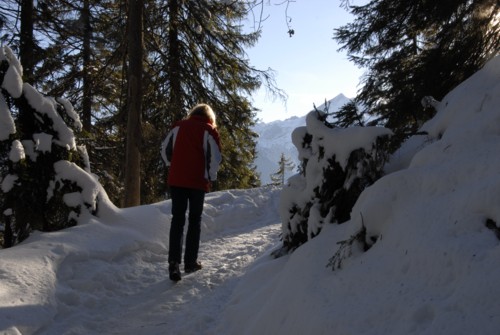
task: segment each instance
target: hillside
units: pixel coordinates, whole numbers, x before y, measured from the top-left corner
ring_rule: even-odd
[[[494,335],[499,333],[500,315],[498,308],[500,269],[497,264],[500,257],[500,102],[500,56],[496,56],[481,70],[450,92],[440,101],[425,99],[437,109],[437,114],[420,129],[425,135],[410,138],[392,158],[391,171],[362,193],[351,212],[351,220],[340,225],[326,225],[319,235],[297,249],[294,253],[275,262],[260,262],[240,282],[221,322],[225,334],[329,334],[382,335],[418,334],[465,335],[473,334]],[[366,241],[371,247],[365,252],[353,237],[362,229],[366,229]],[[245,317],[254,311],[251,318]]]

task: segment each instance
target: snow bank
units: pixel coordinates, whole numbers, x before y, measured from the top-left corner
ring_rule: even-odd
[[[168,238],[171,215],[171,201],[166,201],[155,204],[123,209],[118,209],[108,204],[108,210],[98,218],[88,214],[80,219],[79,225],[56,232],[32,234],[28,239],[12,248],[0,250],[0,334],[12,335],[17,334],[168,334],[174,329],[183,334],[208,333],[227,298],[233,286],[224,287],[225,281],[240,276],[245,266],[269,247],[269,243],[276,243],[279,230],[277,208],[279,189],[274,187],[246,190],[231,190],[207,194],[203,217],[202,238],[200,252],[206,269],[175,284],[168,279]],[[213,297],[218,286],[223,290]],[[263,234],[272,234],[273,240]],[[173,320],[174,324],[164,320]]]
[[[500,315],[498,311],[500,242],[494,232],[485,225],[487,219],[500,224],[500,57],[496,57],[481,70],[448,94],[438,105],[438,114],[422,127],[430,134],[424,139],[411,139],[394,158],[404,158],[405,162],[392,165],[392,172],[364,191],[351,211],[352,220],[341,225],[327,225],[319,236],[305,244],[284,259],[259,263],[239,285],[222,319],[222,334],[445,334],[498,334]],[[362,226],[366,226],[368,242],[372,236],[378,239],[367,252],[362,252],[356,243],[345,249],[341,268],[326,267],[330,259]],[[253,284],[256,278],[265,278],[258,287]]]

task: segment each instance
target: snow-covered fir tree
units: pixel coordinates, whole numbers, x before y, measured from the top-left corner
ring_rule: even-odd
[[[283,228],[283,251],[292,250],[319,234],[324,223],[342,223],[349,220],[352,207],[363,190],[381,177],[384,163],[384,151],[380,149],[381,141],[392,133],[389,129],[381,127],[361,127],[339,128],[333,127],[327,120],[327,113],[316,110],[309,113],[306,119],[306,126],[298,127],[292,134],[292,141],[297,148],[302,165],[302,172],[290,178],[281,196],[281,216]]]
[[[96,214],[98,210],[98,200],[106,194],[96,179],[90,173],[88,158],[85,147],[77,146],[74,131],[81,129],[81,123],[77,114],[69,102],[60,98],[56,99],[44,96],[27,83],[22,82],[22,66],[9,47],[4,46],[0,50],[0,81],[1,85],[0,104],[0,211],[0,222],[2,229],[2,247],[9,247],[25,239],[33,230],[46,231],[54,231],[76,224],[79,216],[84,212]],[[28,203],[30,210],[25,210]]]

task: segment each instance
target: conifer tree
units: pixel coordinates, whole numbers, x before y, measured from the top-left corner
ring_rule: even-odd
[[[38,1],[33,9],[35,41],[44,40],[44,47],[37,46],[33,52],[34,66],[31,73],[25,70],[25,76],[29,76],[30,84],[50,96],[58,96],[67,98],[79,113],[83,126],[83,131],[78,134],[80,140],[86,144],[93,173],[99,176],[102,183],[108,189],[114,202],[119,203],[123,181],[123,161],[125,153],[124,139],[126,119],[124,115],[125,105],[125,69],[124,64],[125,46],[125,12],[123,2],[113,2],[105,0],[81,0],[72,2],[64,1]],[[11,24],[6,29],[14,32],[16,27]],[[13,46],[17,43],[13,38]]]
[[[97,183],[89,173],[88,159],[85,149],[76,145],[74,130],[81,130],[81,122],[68,101],[63,99],[55,99],[44,96],[27,83],[22,82],[22,67],[10,48],[3,46],[0,50],[0,120],[2,121],[0,129],[0,178],[1,182],[0,195],[0,225],[3,226],[2,247],[9,247],[25,239],[32,230],[52,231],[75,225],[78,217],[85,211],[95,214],[98,210],[97,199],[101,194]],[[96,185],[96,190],[90,190],[87,185]]]
[[[218,179],[220,188],[240,188],[257,186],[259,180],[252,164],[255,156],[255,143],[256,135],[251,129],[255,122],[255,110],[247,97],[263,83],[273,88],[274,84],[271,73],[253,68],[246,57],[244,47],[253,45],[259,37],[259,31],[243,34],[241,22],[248,13],[250,1],[186,1],[174,0],[168,2],[168,7],[155,3],[149,13],[155,13],[150,23],[150,31],[145,37],[149,53],[156,56],[149,60],[146,75],[154,89],[144,90],[156,98],[146,100],[156,102],[146,107],[145,122],[155,126],[147,129],[152,132],[145,135],[148,148],[153,148],[157,157],[160,143],[173,122],[183,117],[192,106],[200,102],[208,103],[214,109],[221,134],[223,147],[223,160]],[[158,159],[157,163],[148,165],[148,176],[161,175],[164,168]]]
[[[306,119],[307,125],[296,130],[294,143],[299,151],[306,151],[308,155],[303,155],[301,173],[289,179],[289,183],[284,187],[280,204],[280,215],[283,223],[282,228],[283,248],[277,250],[274,255],[279,256],[295,249],[320,233],[324,224],[330,223],[339,224],[346,222],[350,219],[353,206],[364,189],[371,185],[383,175],[383,168],[387,158],[385,146],[391,131],[382,127],[353,127],[348,130],[336,128],[327,119],[329,114],[317,110],[310,113]],[[350,152],[338,151],[332,143],[332,139],[347,143],[353,139],[352,134],[357,134],[355,138],[363,138],[367,141],[364,145],[352,146]]]
[[[216,112],[222,137],[224,157],[219,176],[219,188],[241,188],[257,186],[259,181],[254,164],[256,135],[251,129],[255,119],[255,110],[248,98],[257,87],[264,83],[272,91],[280,93],[275,85],[272,71],[262,71],[251,66],[245,54],[245,48],[256,42],[260,34],[259,30],[247,34],[242,31],[242,22],[258,1],[218,1],[144,0],[144,14],[143,100],[141,133],[141,202],[146,203],[161,200],[165,192],[166,171],[158,154],[160,144],[173,122],[185,116],[188,109],[198,102],[209,103]],[[72,103],[80,114],[85,129],[78,135],[88,148],[92,171],[100,177],[100,181],[108,191],[113,202],[121,203],[123,192],[127,98],[126,79],[128,73],[126,32],[127,2],[103,0],[80,0],[76,1],[37,1],[33,11],[35,42],[43,40],[43,47],[37,47],[32,85],[48,95],[64,97]],[[0,17],[5,18],[2,32],[18,52],[19,36],[16,32],[19,13],[9,10],[17,8],[16,0],[5,0],[13,6],[0,7]]]
[[[371,0],[367,4],[359,6],[350,6],[348,1],[343,1],[356,20],[336,29],[334,38],[342,44],[342,49],[346,50],[351,61],[368,70],[362,79],[362,86],[355,101],[358,106],[364,106],[365,119],[370,118],[373,123],[385,125],[395,131],[395,138],[401,139],[418,129],[421,124],[432,116],[432,111],[423,109],[419,101],[425,96],[434,96],[438,101],[449,91],[484,65],[487,60],[499,50],[500,44],[499,2],[494,0],[425,1],[421,0]],[[353,110],[344,109],[346,116],[353,116]]]
[[[284,185],[285,183],[285,175],[286,171],[292,171],[295,167],[295,165],[288,156],[287,158],[283,152],[280,157],[280,159],[278,163],[279,167],[277,171],[273,174],[270,176],[271,180],[274,185]]]

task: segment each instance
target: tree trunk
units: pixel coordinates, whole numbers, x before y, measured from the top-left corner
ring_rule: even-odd
[[[129,62],[128,85],[128,106],[126,157],[125,170],[125,191],[124,206],[127,207],[140,205],[140,161],[141,159],[140,148],[142,141],[141,123],[142,105],[142,80],[143,65],[142,61],[143,49],[143,0],[129,0],[128,33],[128,52]]]
[[[20,25],[21,29],[20,36],[20,60],[23,67],[23,77],[24,81],[33,85],[34,72],[34,66],[35,62],[34,57],[34,48],[33,25],[34,25],[33,14],[34,9],[33,0],[21,0],[21,20]]]
[[[83,83],[82,112],[81,111],[82,118],[83,130],[90,132],[91,130],[91,114],[92,102],[91,77],[90,73],[91,69],[90,63],[91,57],[91,37],[92,35],[90,21],[90,7],[89,0],[85,0],[81,16],[84,25],[83,38],[83,48],[82,52],[83,62],[83,73],[82,77]]]
[[[180,5],[178,0],[172,0],[168,2],[169,21],[168,44],[169,48],[168,53],[168,65],[167,70],[170,83],[169,100],[169,107],[173,120],[177,120],[182,118],[184,113],[183,112],[182,90],[180,73],[181,69],[180,57],[179,34],[178,28]]]

